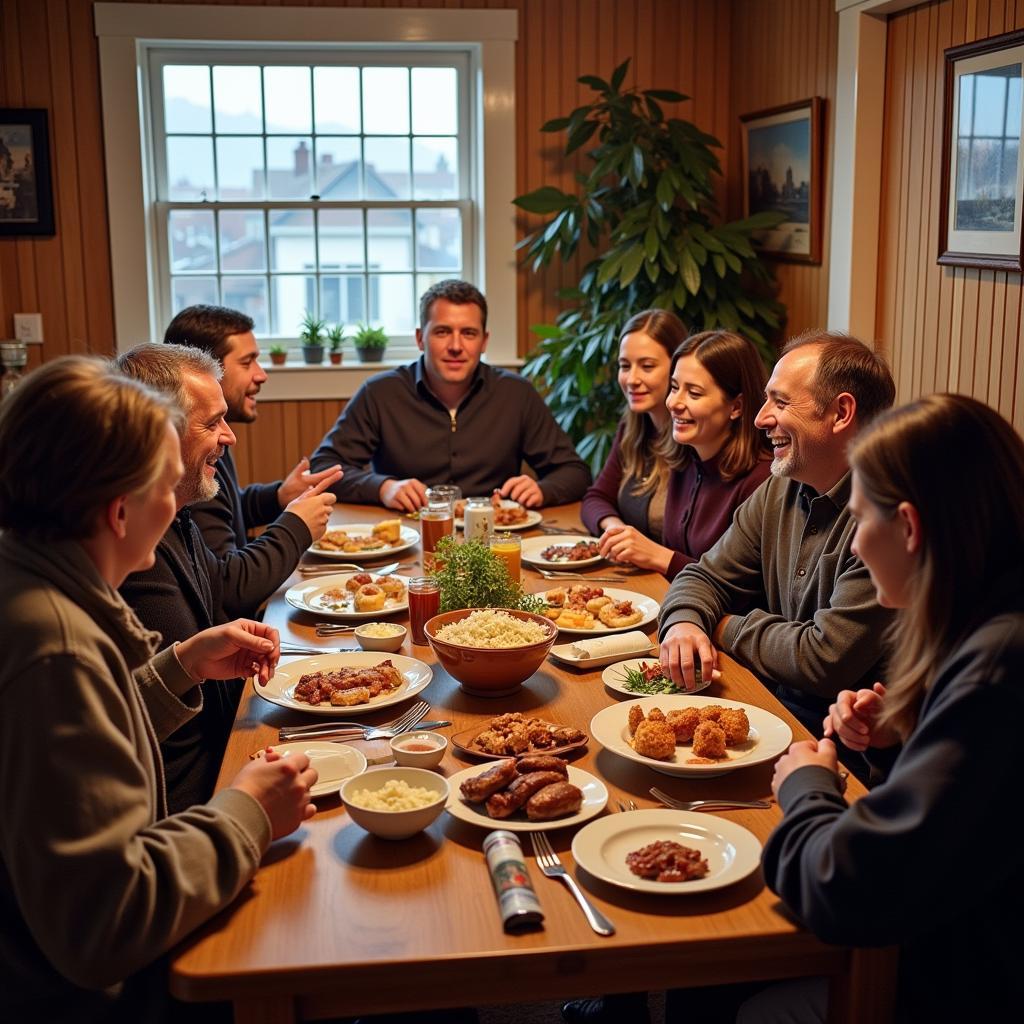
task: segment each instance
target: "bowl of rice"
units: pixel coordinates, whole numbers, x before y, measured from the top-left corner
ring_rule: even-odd
[[[447,611],[428,620],[424,628],[427,639],[443,668],[472,696],[502,697],[515,693],[540,667],[557,638],[558,630],[551,621],[543,616],[512,609],[477,609]]]
[[[351,819],[365,830],[382,839],[397,840],[409,838],[429,826],[443,811],[449,795],[449,785],[444,777],[428,769],[392,766],[372,769],[347,780],[341,786],[340,797]]]

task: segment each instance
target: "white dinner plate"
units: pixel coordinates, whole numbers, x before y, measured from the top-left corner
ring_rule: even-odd
[[[577,825],[589,820],[601,813],[608,801],[608,792],[604,784],[595,775],[568,765],[568,781],[582,790],[584,798],[580,811],[573,815],[548,821],[530,821],[522,810],[508,818],[496,819],[487,815],[483,804],[474,804],[466,801],[459,791],[461,783],[492,769],[494,764],[471,766],[448,777],[450,793],[446,808],[449,814],[462,821],[491,830],[502,829],[517,832],[542,831]]]
[[[253,678],[253,690],[262,698],[279,706],[316,715],[326,715],[341,718],[367,713],[399,703],[420,693],[432,679],[432,668],[419,660],[396,654],[351,651],[340,654],[322,655],[293,659],[281,658],[274,675],[263,687]],[[302,675],[317,671],[330,671],[345,667],[366,667],[380,664],[388,659],[404,677],[404,681],[397,690],[361,705],[342,707],[325,704],[313,706],[294,698],[294,688]]]
[[[607,816],[589,824],[574,836],[571,849],[576,864],[594,877],[613,885],[630,890],[668,895],[701,893],[731,885],[749,876],[759,866],[762,847],[760,842],[750,831],[731,821],[704,813],[683,812],[666,809],[648,809]],[[626,855],[659,840],[676,842],[699,851],[708,862],[709,872],[705,877],[683,882],[661,882],[642,878],[632,873],[626,863]]]
[[[586,535],[566,535],[550,534],[546,536],[527,538],[522,541],[522,559],[531,564],[547,569],[573,571],[598,564],[603,560],[600,555],[579,561],[553,561],[542,558],[540,553],[552,546],[572,546],[581,541],[596,543],[597,539]]]
[[[675,776],[710,777],[770,761],[786,750],[792,739],[790,727],[776,716],[758,707],[720,698],[684,695],[657,695],[618,703],[597,713],[590,723],[591,736],[609,751],[666,775]],[[727,747],[727,755],[724,760],[708,764],[687,764],[687,760],[693,756],[691,744],[676,745],[674,761],[662,761],[636,753],[629,744],[630,734],[628,726],[629,708],[638,703],[646,714],[656,706],[664,712],[695,706],[719,705],[726,708],[739,708],[746,712],[750,725],[749,738],[744,744]]]
[[[314,614],[345,620],[371,620],[382,615],[408,610],[408,594],[407,587],[400,599],[386,598],[384,607],[376,611],[355,611],[353,592],[346,591],[348,598],[346,609],[335,609],[325,602],[324,595],[332,590],[345,590],[345,584],[356,573],[340,573],[336,575],[320,576],[315,580],[306,580],[288,589],[285,595],[286,602],[296,609]],[[399,577],[405,586],[407,582],[404,578]]]
[[[653,599],[637,592],[606,587],[602,587],[604,594],[614,601],[631,601],[636,609],[644,614],[640,621],[617,627],[605,626],[595,614],[595,626],[589,629],[565,627],[555,623],[560,633],[590,637],[636,630],[642,630],[657,619],[660,608],[659,603]],[[580,583],[586,584],[586,580],[573,580],[556,589],[568,589],[569,585]],[[546,591],[537,591],[532,596],[542,597]]]
[[[420,542],[419,531],[403,524],[400,528],[400,542],[394,545],[384,545],[379,548],[355,552],[345,552],[320,549],[315,541],[308,549],[309,552],[319,557],[337,561],[350,562],[360,562],[389,557],[410,549]],[[331,524],[327,531],[341,530],[353,536],[371,536],[374,524]]]
[[[625,686],[625,674],[627,669],[639,670],[642,665],[648,665],[659,662],[657,657],[646,657],[621,661],[606,668],[602,674],[602,681],[609,689],[631,698],[637,699],[651,695],[632,691]],[[696,693],[710,686],[711,680],[704,682],[702,677],[702,683],[692,691],[683,691],[677,694],[666,694],[666,696],[683,696],[689,693]],[[652,696],[662,696],[660,693]]]
[[[344,781],[365,771],[367,766],[367,760],[359,750],[346,744],[326,741],[309,740],[274,744],[271,749],[285,756],[295,752],[304,753],[309,757],[312,767],[317,769],[319,776],[317,783],[310,789],[310,796],[315,797],[337,793]],[[262,756],[262,750],[255,756]]]
[[[543,514],[536,510],[527,510],[526,518],[521,522],[510,525],[494,525],[494,532],[519,531],[530,529],[542,522]],[[506,508],[518,507],[519,503],[508,499],[502,499],[502,506]],[[461,516],[455,519],[455,527],[460,530],[464,529],[464,520]]]

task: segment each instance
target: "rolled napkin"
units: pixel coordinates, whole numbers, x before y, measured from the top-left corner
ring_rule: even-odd
[[[646,634],[638,630],[624,633],[613,634],[575,642],[568,646],[570,655],[582,660],[647,653],[652,649],[652,643]]]

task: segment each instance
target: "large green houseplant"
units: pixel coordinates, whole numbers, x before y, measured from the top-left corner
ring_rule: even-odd
[[[609,81],[591,75],[578,79],[598,94],[593,101],[543,125],[543,132],[567,132],[566,157],[596,138],[598,144],[587,152],[590,172],[577,174],[578,190],[573,194],[548,185],[513,200],[523,211],[547,216],[544,224],[519,243],[535,272],[559,255],[567,261],[583,243],[596,254],[586,263],[577,286],[558,292],[570,304],[552,324],[531,328],[542,339],[523,369],[546,395],[554,414],[596,471],[605,463],[623,400],[616,383],[617,341],[620,328],[631,314],[652,307],[675,310],[693,331],[728,327],[755,342],[767,360],[773,358],[768,336],[779,324],[783,306],[771,299],[771,278],[751,244],[752,233],[779,224],[784,217],[771,211],[728,223],[718,222],[711,176],[722,173],[712,148],[721,144],[685,120],[665,117],[659,101],[678,102],[688,98],[670,89],[621,90],[630,61],[617,66]]]

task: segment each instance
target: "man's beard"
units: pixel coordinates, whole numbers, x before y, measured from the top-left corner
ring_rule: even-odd
[[[205,459],[197,464],[188,466],[176,489],[176,496],[179,507],[184,507],[198,503],[212,500],[219,492],[219,482],[216,477],[207,478],[204,471],[206,463]]]

